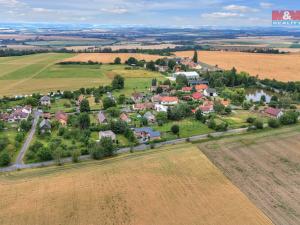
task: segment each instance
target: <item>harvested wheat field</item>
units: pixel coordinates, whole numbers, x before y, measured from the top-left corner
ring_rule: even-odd
[[[281,81],[300,81],[300,54],[267,54],[257,54],[251,53],[231,52],[208,51],[200,51],[198,54],[199,60],[205,63],[212,65],[217,65],[221,68],[226,69],[232,69],[232,67],[236,67],[238,71],[244,71],[254,76],[259,75],[260,78],[268,78],[272,79],[274,78]],[[193,57],[193,51],[186,51],[184,52],[176,52],[176,55],[182,57]]]
[[[123,63],[129,59],[131,57],[133,57],[139,60],[145,60],[147,61],[156,60],[163,57],[163,56],[146,54],[132,53],[80,53],[82,54],[77,54],[77,55],[71,58],[65,60],[63,61],[74,62],[88,62],[89,60],[94,62],[109,63],[113,63],[115,59],[115,58],[120,57],[122,62]]]
[[[0,175],[0,224],[36,225],[71,224],[83,225],[116,224],[133,224],[140,225],[147,224],[151,225],[156,224],[182,224],[213,225],[220,224],[224,225],[231,224],[255,225],[272,224],[270,220],[247,199],[243,193],[237,188],[193,145],[179,145],[140,153],[129,154],[98,162],[89,162],[61,167],[45,168]]]
[[[300,134],[300,127],[285,128],[275,131],[271,131],[262,135],[249,135],[205,143],[200,144],[200,148],[230,180],[246,194],[250,200],[256,204],[275,224],[282,225],[299,225],[300,223]]]

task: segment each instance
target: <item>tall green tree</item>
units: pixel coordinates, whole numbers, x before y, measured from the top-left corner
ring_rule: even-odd
[[[122,76],[118,75],[116,75],[113,80],[112,83],[112,87],[115,91],[116,90],[124,89],[125,81],[125,80]]]
[[[80,112],[83,112],[81,113],[85,112],[89,112],[90,111],[90,107],[89,102],[87,99],[83,99],[80,105]]]
[[[81,129],[88,129],[90,125],[90,118],[88,114],[86,113],[81,113],[78,118],[79,126]]]
[[[116,57],[114,61],[114,64],[121,64],[121,58],[120,57]]]
[[[198,53],[196,49],[194,52],[193,61],[194,63],[198,63]]]

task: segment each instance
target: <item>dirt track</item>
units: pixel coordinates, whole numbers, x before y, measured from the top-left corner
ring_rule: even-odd
[[[271,136],[266,138],[259,138],[255,137],[236,140],[223,140],[212,142],[204,143],[200,145],[201,150],[205,153],[218,168],[222,170],[227,177],[249,197],[275,224],[282,225],[296,225],[300,224],[300,138],[299,130],[294,132]]]

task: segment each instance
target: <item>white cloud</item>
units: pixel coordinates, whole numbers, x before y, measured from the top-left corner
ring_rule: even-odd
[[[22,2],[17,0],[0,0],[0,5],[1,7],[14,8],[21,7],[19,6],[23,6],[26,4]]]
[[[128,9],[124,8],[104,8],[102,9],[101,10],[101,11],[113,14],[121,14],[128,13],[129,11]]]
[[[224,9],[224,10],[231,11],[239,12],[243,13],[252,12],[257,12],[260,10],[246,6],[240,5],[227,5],[229,6],[225,6]]]
[[[244,15],[242,14],[237,13],[223,12],[212,12],[214,13],[210,13],[202,14],[203,19],[204,18],[231,18],[240,17]]]
[[[274,5],[272,3],[266,2],[261,2],[260,5],[262,8],[270,8]]]
[[[39,13],[52,12],[52,10],[44,8],[32,8],[32,11]]]

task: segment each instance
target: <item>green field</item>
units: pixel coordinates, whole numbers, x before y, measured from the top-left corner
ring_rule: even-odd
[[[151,83],[151,79],[155,77],[159,79],[164,77],[160,73],[152,72],[141,69],[135,70],[126,70],[124,65],[59,65],[56,63],[73,56],[75,54],[61,53],[49,53],[45,54],[39,54],[26,56],[12,57],[6,57],[0,58],[0,96],[6,96],[28,94],[35,92],[46,93],[50,91],[65,90],[74,90],[83,87],[97,87],[101,85],[109,85],[116,74],[120,74],[126,78],[126,89],[121,92],[126,93],[131,93],[133,89],[143,90],[149,87]]]

